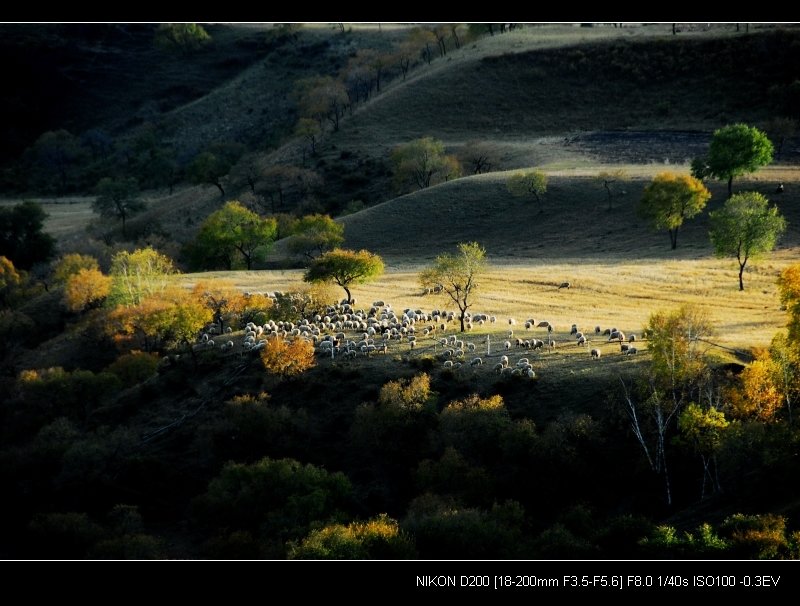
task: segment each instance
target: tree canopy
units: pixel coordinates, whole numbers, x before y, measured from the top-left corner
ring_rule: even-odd
[[[786,231],[786,221],[776,206],[770,207],[768,199],[759,192],[741,192],[730,197],[722,208],[710,213],[711,227],[709,234],[717,256],[722,257],[734,256],[739,264],[739,289],[744,291],[743,274],[745,267],[749,260],[756,259],[773,250],[779,237]]]
[[[254,212],[246,208],[239,201],[229,201],[224,206],[207,217],[201,227],[194,244],[197,259],[204,267],[221,265],[225,269],[230,270],[237,266],[244,265],[248,270],[252,269],[253,263],[265,259],[277,235],[277,221],[272,218],[262,218]]]
[[[292,231],[294,235],[288,241],[289,250],[296,254],[301,254],[310,259],[314,258],[341,245],[344,241],[344,225],[335,221],[329,215],[313,214],[300,218],[293,226]]]
[[[460,165],[455,157],[445,155],[444,143],[429,136],[398,145],[392,152],[391,160],[394,167],[395,181],[400,189],[411,188],[424,189],[438,182],[445,181],[460,175]]]
[[[424,289],[431,291],[437,286],[441,287],[441,291],[457,305],[460,311],[461,332],[465,331],[465,316],[467,309],[474,303],[474,295],[479,286],[479,281],[486,268],[485,249],[476,242],[458,244],[458,254],[445,253],[438,256],[434,264],[420,273],[419,280]]]
[[[312,261],[304,276],[304,280],[308,282],[334,282],[345,290],[348,301],[352,301],[350,286],[354,284],[361,284],[372,280],[383,274],[384,264],[381,257],[366,250],[355,251],[344,249],[334,249],[323,254]]]
[[[655,229],[667,229],[669,233],[672,249],[676,249],[678,232],[684,221],[701,213],[711,195],[699,179],[686,175],[680,175],[668,172],[664,172],[657,175],[650,184],[646,186],[638,208],[639,214],[648,220]]]
[[[696,177],[701,178],[708,176],[721,180],[727,180],[729,197],[733,195],[732,188],[733,179],[747,173],[751,173],[772,162],[774,149],[772,144],[767,135],[757,128],[739,123],[721,128],[714,132],[709,148],[708,155],[704,162],[698,162],[693,167]]]
[[[148,247],[131,252],[121,251],[112,258],[110,273],[113,280],[111,291],[109,298],[112,303],[118,305],[137,305],[144,299],[152,295],[162,292],[168,285],[168,276],[177,272],[171,259],[151,247]]]
[[[23,269],[29,269],[36,263],[47,261],[55,253],[55,241],[53,237],[43,231],[44,221],[47,215],[39,203],[25,201],[20,204],[10,207],[0,207],[0,254],[10,259],[16,267]]]
[[[541,213],[541,197],[547,192],[547,175],[539,170],[530,169],[516,172],[509,177],[506,184],[509,192],[515,197],[533,197],[539,205]]]
[[[131,177],[115,179],[105,177],[99,181],[95,189],[97,196],[92,205],[93,210],[103,217],[119,219],[122,221],[122,227],[123,237],[126,233],[126,222],[129,217],[145,208],[145,203],[138,198],[139,191],[136,179]]]

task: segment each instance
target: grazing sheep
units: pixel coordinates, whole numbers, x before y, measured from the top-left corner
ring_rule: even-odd
[[[500,362],[504,367],[507,367],[509,363],[509,358],[505,355],[501,357]]]
[[[600,334],[601,332],[601,328],[600,326],[596,326],[595,329],[595,334]]]
[[[504,347],[507,351],[508,350],[511,348],[511,342],[507,340],[507,341],[504,342]]]
[[[508,324],[511,325],[515,325],[516,323],[515,319],[511,318],[508,319]]]
[[[209,334],[208,333],[204,333],[201,338],[201,341],[206,342],[208,342],[209,338]]]
[[[232,327],[228,326],[225,330],[225,332],[229,334],[233,332],[233,331]]]
[[[483,363],[482,359],[479,357],[475,357],[477,358],[473,358],[470,364],[473,366],[480,365],[484,364]]]
[[[576,339],[581,339],[579,338],[584,337],[584,334],[581,332],[577,332],[575,336]]]
[[[490,323],[495,323],[497,319],[496,320],[496,316],[491,316],[490,319]]]
[[[627,351],[624,353],[627,355],[634,355],[637,353],[637,349],[634,347],[629,347]]]
[[[449,360],[444,362],[444,367],[447,368],[452,368],[453,366],[453,362]]]
[[[468,343],[467,346],[468,351],[472,352],[475,351],[476,347],[474,343]]]
[[[563,282],[559,285],[558,289],[567,288],[567,289],[571,288],[571,283],[569,282]]]
[[[612,330],[607,328],[602,332],[603,336],[606,336],[611,334]]]
[[[578,345],[583,345],[587,343],[588,341],[585,336],[583,336],[579,338],[576,343]]]
[[[538,349],[542,349],[544,345],[544,342],[540,340],[536,339],[534,339],[532,343],[532,349],[534,350]]]
[[[501,373],[504,368],[503,364],[501,363],[497,363],[493,368],[494,372]]]
[[[576,324],[572,324],[571,326],[570,335],[574,335],[578,333],[579,332]]]
[[[631,343],[635,342],[637,339],[635,334],[630,334],[628,338],[628,342]]]
[[[601,355],[601,353],[599,349],[592,348],[590,353],[592,358],[594,359],[598,359]]]
[[[533,326],[531,322],[530,321],[526,321],[525,325],[524,325],[526,330],[528,330]]]
[[[537,327],[542,328],[548,328],[550,325],[551,324],[547,321],[540,321],[537,325]]]
[[[556,341],[550,339],[548,343],[549,348],[553,349],[554,348],[556,347]]]
[[[530,363],[529,362],[528,358],[522,358],[517,361],[517,365],[520,366],[528,365]]]
[[[507,332],[507,336],[510,340],[511,337],[513,337],[513,330],[508,330]]]
[[[535,378],[536,376],[535,372],[531,369],[528,369],[526,373],[527,377],[531,379]]]
[[[628,351],[630,346],[629,345],[625,343],[621,343],[620,345],[620,349],[622,353],[624,353]]]
[[[208,347],[214,347],[215,343],[213,340],[208,340],[206,344],[207,344]]]

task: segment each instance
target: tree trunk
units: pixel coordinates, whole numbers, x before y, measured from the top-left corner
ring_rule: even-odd
[[[678,228],[674,228],[676,229],[671,229],[669,230],[671,243],[671,249],[674,250],[677,248],[677,244]]]
[[[728,179],[728,198],[732,197],[732,188],[733,176],[730,176]]]
[[[221,193],[222,198],[223,197],[225,196],[225,192],[222,185],[220,181],[214,181],[213,184],[218,188]]]
[[[461,309],[460,319],[460,323],[461,333],[465,332],[465,309]]]
[[[352,302],[352,298],[351,293],[348,287],[344,285],[342,285],[342,287],[345,291],[347,296],[347,302],[350,303]]]
[[[124,213],[121,214],[122,224],[122,231],[123,237],[126,237],[126,218]]]
[[[739,278],[739,285],[740,291],[744,291],[743,278],[743,272],[746,264],[746,260],[745,263],[740,263]]]
[[[676,25],[674,22],[672,25],[672,34],[675,35],[676,35]]]

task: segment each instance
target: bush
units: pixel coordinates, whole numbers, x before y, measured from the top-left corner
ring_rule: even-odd
[[[318,530],[314,530],[299,544],[291,545],[288,558],[293,559],[411,559],[415,557],[415,550],[412,539],[400,529],[397,521],[390,518],[384,513],[365,522],[354,522],[347,525],[335,524],[326,526]]]
[[[272,337],[267,339],[267,343],[260,355],[264,367],[268,373],[273,374],[285,379],[301,374],[315,365],[314,354],[314,347],[310,342],[300,338],[290,341],[280,338]]]
[[[118,377],[122,384],[127,387],[137,384],[156,374],[159,361],[159,354],[143,352],[138,350],[133,350],[132,352],[122,355],[106,368],[106,371]]]

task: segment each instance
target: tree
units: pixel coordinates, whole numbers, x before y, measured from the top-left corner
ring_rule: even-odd
[[[350,286],[354,284],[362,284],[375,279],[384,273],[384,264],[381,257],[366,250],[355,251],[344,249],[334,249],[323,254],[312,261],[304,276],[305,282],[334,282],[345,290],[348,302],[352,301]]]
[[[24,281],[24,276],[20,274],[11,260],[4,256],[0,255],[0,307],[5,307],[16,291]]]
[[[111,292],[109,299],[114,305],[136,306],[146,298],[163,292],[168,284],[168,276],[177,272],[171,259],[150,247],[139,249],[132,252],[121,251],[113,256],[111,264],[110,274],[113,279]]]
[[[99,306],[108,296],[111,290],[112,279],[104,275],[97,269],[81,269],[67,279],[64,290],[64,301],[68,310],[75,312],[79,312]]]
[[[616,184],[620,184],[630,179],[630,177],[624,169],[615,169],[613,170],[601,171],[596,178],[602,185],[606,191],[608,202],[608,210],[612,210],[612,205],[613,199],[616,194],[612,189],[612,185]],[[618,194],[625,194],[624,190],[620,190]]]
[[[81,145],[79,139],[68,131],[63,129],[56,131],[50,131],[43,133],[26,153],[26,157],[30,163],[31,169],[30,176],[32,189],[43,191],[54,190],[62,194],[75,185],[74,169],[80,165],[86,154],[85,150]]]
[[[721,444],[723,431],[730,425],[723,412],[719,411],[712,407],[704,408],[692,401],[681,413],[678,419],[678,427],[682,439],[700,456],[703,467],[703,478],[701,490],[701,500],[704,499],[707,480],[710,480],[715,491],[720,489],[718,477],[715,464],[715,472],[712,477],[710,466],[715,460],[715,453]]]
[[[252,269],[253,262],[264,260],[277,235],[277,222],[272,218],[262,218],[252,211],[248,210],[237,201],[229,201],[222,208],[208,216],[202,225],[195,241],[195,246],[198,256],[207,263],[221,263],[227,270],[231,270],[241,260],[248,270]]]
[[[753,418],[761,422],[768,422],[773,421],[779,409],[784,403],[784,394],[781,390],[780,369],[767,351],[761,350],[756,353],[756,357],[742,372],[740,376],[741,387],[739,391],[734,390],[729,394],[730,406],[733,414],[740,419]]]
[[[135,304],[126,306],[120,305],[109,313],[106,329],[118,344],[127,349],[139,349],[150,352],[160,350],[166,347],[182,345],[192,353],[191,345],[200,331],[211,319],[211,311],[193,294],[180,287],[169,287],[155,295],[150,295]]]
[[[273,305],[272,301],[264,295],[255,293],[244,294],[231,280],[211,280],[197,283],[192,290],[193,296],[200,301],[211,311],[213,320],[219,327],[220,335],[224,330],[226,324],[232,325],[237,318],[241,327],[250,320],[262,325],[266,321],[265,314]]]
[[[43,231],[44,221],[47,216],[40,204],[28,200],[11,207],[4,206],[0,208],[0,254],[10,259],[16,267],[23,269],[29,269],[36,263],[47,261],[55,253],[55,241],[53,237]]]
[[[733,178],[747,173],[751,173],[772,162],[774,148],[767,135],[755,127],[740,123],[721,128],[714,132],[709,148],[708,156],[705,160],[707,175],[720,180],[727,180],[729,198],[733,195],[732,188]]]
[[[739,264],[739,290],[744,291],[743,274],[746,265],[750,259],[756,259],[773,250],[779,237],[783,234],[786,228],[786,221],[776,206],[770,207],[768,199],[759,192],[741,192],[730,197],[722,208],[710,213],[711,228],[709,234],[717,256],[722,257],[735,256]]]
[[[340,119],[343,115],[348,99],[346,88],[343,83],[329,76],[315,76],[298,80],[295,86],[294,92],[302,116],[315,119],[322,125],[323,121],[328,120],[333,127],[334,132],[338,131]]]
[[[782,153],[783,147],[787,139],[791,138],[797,132],[798,122],[796,119],[783,116],[776,116],[769,121],[766,129],[769,134],[776,149],[776,153],[779,157]]]
[[[263,208],[275,214],[280,210],[285,210],[291,206],[299,206],[303,199],[312,196],[322,185],[323,181],[319,174],[311,170],[305,169],[290,165],[278,164],[267,167],[263,170],[256,188],[257,192],[265,194],[270,203],[270,208]]]
[[[800,347],[800,264],[795,264],[788,267],[782,271],[778,281],[778,285],[781,299],[789,315],[788,328],[788,340]]]
[[[506,185],[509,192],[515,197],[523,197],[532,196],[536,201],[539,206],[540,212],[544,212],[541,206],[541,198],[545,193],[547,189],[547,176],[542,171],[530,169],[513,173],[508,179]]]
[[[92,205],[94,211],[107,218],[119,218],[122,222],[122,231],[124,237],[126,233],[126,220],[132,215],[144,209],[145,205],[138,197],[139,190],[136,179],[131,177],[115,179],[105,177],[99,181],[95,189],[97,196]]]
[[[82,269],[93,270],[100,270],[97,259],[89,255],[72,253],[63,256],[53,265],[53,280],[58,284],[64,284],[72,276],[76,274]]]
[[[316,155],[316,146],[322,131],[318,122],[310,118],[300,118],[295,128],[295,134],[307,140],[310,146],[311,156]]]
[[[202,26],[195,23],[172,23],[168,24],[160,24],[156,31],[154,39],[154,44],[159,48],[167,50],[177,50],[184,54],[188,54],[196,51],[206,45],[211,41],[211,37]]]
[[[188,176],[195,184],[206,184],[213,185],[219,189],[221,196],[226,196],[222,183],[222,178],[228,174],[233,166],[243,154],[245,146],[235,143],[217,143],[195,157],[187,169]]]
[[[657,175],[650,184],[646,186],[638,208],[639,214],[648,220],[655,229],[667,229],[670,236],[671,246],[674,251],[677,246],[678,230],[686,219],[690,219],[702,212],[711,195],[700,180],[690,176],[664,172]]]
[[[307,340],[300,338],[289,341],[279,337],[271,337],[266,340],[266,345],[261,351],[260,357],[263,364],[268,373],[276,375],[283,379],[296,376],[315,366],[315,353],[313,344]]]
[[[693,306],[686,305],[673,312],[657,312],[651,315],[646,329],[649,341],[648,348],[652,355],[649,371],[638,389],[629,389],[623,381],[623,401],[632,431],[638,442],[652,471],[663,478],[667,504],[671,504],[672,496],[666,449],[671,428],[684,405],[697,392],[697,387],[707,368],[701,339],[713,333],[707,317],[703,311]]]
[[[294,235],[289,239],[288,248],[292,253],[301,254],[311,260],[327,251],[339,247],[344,241],[344,225],[334,221],[329,215],[314,214],[301,217],[293,227]]]
[[[485,249],[476,242],[458,244],[458,254],[445,253],[438,256],[432,267],[423,270],[419,276],[419,281],[423,287],[433,290],[432,287],[441,286],[441,292],[451,299],[458,307],[460,311],[461,332],[465,332],[465,315],[468,309],[474,302],[474,295],[479,287],[479,282],[486,268]]]
[[[391,160],[394,166],[396,184],[401,188],[411,185],[421,189],[427,188],[436,182],[451,177],[453,170],[453,162],[448,160],[445,152],[443,143],[430,137],[425,137],[396,146],[391,155]]]
[[[461,149],[458,153],[458,157],[462,165],[466,167],[467,171],[474,175],[489,172],[496,162],[495,158],[496,152],[496,148],[492,145],[483,141],[468,141]]]

